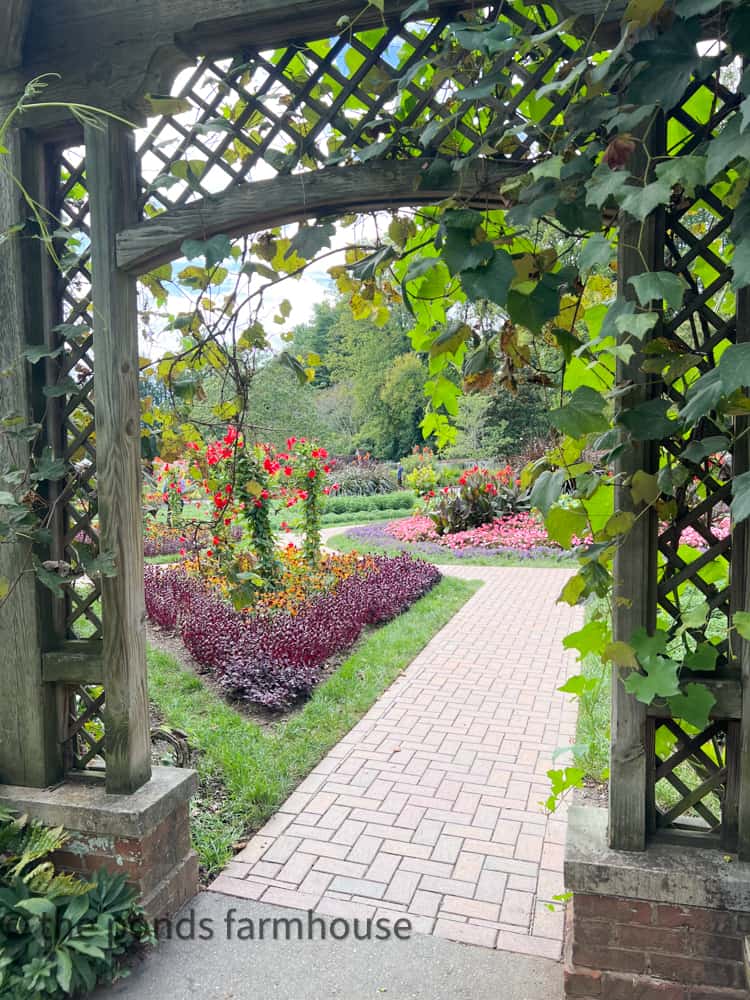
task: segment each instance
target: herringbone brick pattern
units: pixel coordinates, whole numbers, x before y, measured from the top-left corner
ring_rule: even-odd
[[[449,567],[447,573],[486,581],[483,587],[417,657],[344,740],[336,746],[214,882],[215,891],[340,917],[409,916],[414,930],[473,944],[559,959],[562,939],[562,912],[547,905],[563,888],[564,812],[548,817],[540,804],[548,793],[548,771],[555,748],[573,741],[576,709],[557,691],[574,665],[560,641],[579,622],[579,613],[555,602],[569,572],[565,569]]]

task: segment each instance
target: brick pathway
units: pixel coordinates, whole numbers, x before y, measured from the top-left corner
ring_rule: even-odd
[[[574,661],[561,647],[561,638],[579,622],[579,613],[555,602],[569,571],[563,569],[451,567],[444,572],[470,579],[482,578],[486,584],[416,658],[355,728],[336,746],[214,882],[214,891],[339,917],[407,914],[415,931],[431,933],[457,941],[559,959],[562,939],[562,912],[551,912],[544,903],[562,891],[564,815],[547,818],[539,803],[548,793],[546,773],[554,750],[574,738],[576,708],[558,691]]]

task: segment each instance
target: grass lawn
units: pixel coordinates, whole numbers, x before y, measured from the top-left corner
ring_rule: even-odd
[[[482,584],[478,582],[446,578],[402,615],[366,636],[354,649],[339,669],[316,689],[309,701],[293,716],[272,726],[258,725],[225,702],[169,654],[152,648],[149,652],[149,689],[151,698],[167,725],[184,730],[199,753],[197,765],[201,779],[201,793],[194,804],[193,841],[206,874],[218,871],[233,855],[233,844],[257,829],[271,816],[296,786],[354,725],[417,654]],[[214,795],[218,786],[224,794]]]
[[[407,544],[391,547],[383,547],[349,537],[346,533],[330,537],[324,544],[345,554],[352,551],[369,552],[374,554],[393,555],[402,551],[410,554],[415,558],[441,565],[487,566],[500,567],[559,567],[574,566],[574,559],[563,556],[559,559],[550,557],[524,558],[509,556],[484,556],[458,557],[446,548],[444,552],[434,554],[426,554]]]

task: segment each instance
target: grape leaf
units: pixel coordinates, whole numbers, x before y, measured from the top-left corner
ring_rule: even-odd
[[[710,713],[716,703],[715,697],[705,685],[691,683],[686,685],[683,692],[667,699],[674,718],[681,719],[700,730],[705,729],[709,722]]]

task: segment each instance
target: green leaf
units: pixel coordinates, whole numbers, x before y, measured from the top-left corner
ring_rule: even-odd
[[[708,13],[722,4],[723,0],[677,0],[675,7],[676,12],[682,19],[687,19]]]
[[[668,703],[673,717],[684,721],[700,730],[704,729],[709,725],[711,711],[716,703],[716,698],[705,685],[691,683],[686,685],[684,692],[668,698]]]
[[[750,472],[746,472],[735,476],[732,481],[732,492],[733,498],[730,507],[731,518],[734,525],[741,523],[750,516]]]
[[[630,485],[632,498],[634,504],[644,503],[648,505],[655,503],[661,493],[658,483],[657,475],[650,474],[642,470],[637,470],[632,476]]]
[[[583,245],[579,258],[578,264],[581,274],[600,268],[607,268],[614,255],[614,251],[609,239],[598,233],[591,236]]]
[[[732,623],[739,635],[744,639],[750,641],[750,612],[741,611],[737,611],[733,613]]]
[[[405,23],[418,14],[429,12],[429,0],[415,0],[401,15],[401,21]]]
[[[66,376],[60,380],[57,384],[44,386],[43,391],[44,395],[50,398],[57,398],[75,395],[79,390],[79,385],[72,377]]]
[[[505,250],[498,249],[491,260],[484,266],[463,271],[461,275],[461,282],[467,297],[471,300],[485,299],[503,307],[507,304],[510,285],[515,276],[515,271],[512,258]]]
[[[329,248],[331,239],[336,233],[335,226],[330,222],[323,222],[316,225],[301,224],[297,232],[292,239],[285,255],[285,260],[296,253],[305,260],[312,260],[323,248]]]
[[[60,355],[65,350],[64,345],[53,349],[49,348],[45,345],[29,345],[23,350],[22,354],[31,364],[35,364],[45,358],[54,358]]]
[[[635,515],[629,511],[617,511],[609,518],[604,527],[604,533],[607,538],[615,538],[628,533],[631,529],[635,521]]]
[[[559,499],[562,487],[565,481],[566,475],[565,470],[545,471],[537,478],[530,495],[531,506],[541,511],[545,518],[553,505]]]
[[[648,272],[629,278],[629,283],[633,286],[640,305],[646,308],[655,302],[659,303],[664,299],[672,309],[678,310],[682,303],[686,287],[680,277],[665,271]]]
[[[623,682],[626,691],[635,696],[637,700],[645,704],[650,704],[657,698],[665,698],[678,694],[679,686],[677,679],[677,664],[668,659],[658,658],[642,673],[634,671],[627,676]]]
[[[617,419],[629,432],[633,440],[639,441],[660,440],[674,433],[679,427],[679,422],[667,418],[667,412],[672,406],[671,401],[660,398],[639,403],[636,407],[620,412]]]
[[[567,649],[576,649],[579,654],[578,659],[582,660],[588,655],[593,654],[600,655],[609,642],[611,637],[609,625],[605,622],[597,620],[591,620],[579,630],[566,636],[563,640],[563,646]]]
[[[738,6],[732,13],[728,19],[727,26],[727,32],[730,43],[735,54],[750,57],[750,11],[746,3]]]
[[[0,601],[4,600],[10,592],[11,586],[10,582],[7,577],[2,576],[4,577],[0,577]]]
[[[573,536],[581,537],[585,535],[588,524],[587,516],[585,511],[572,508],[552,507],[545,520],[545,526],[549,537],[560,544],[565,549],[570,549]]]
[[[706,170],[706,177],[709,182],[738,158],[750,159],[750,131],[741,132],[741,123],[739,115],[734,115],[719,134],[711,141],[708,147]]]
[[[564,406],[550,413],[550,422],[562,433],[576,439],[592,433],[606,430],[610,424],[605,415],[606,401],[598,392],[587,386],[581,386],[576,389],[568,403]]]
[[[231,239],[227,236],[218,234],[207,240],[185,240],[181,246],[181,253],[186,259],[191,260],[201,256],[205,256],[205,265],[207,269],[211,269],[227,258],[231,252]]]
[[[711,436],[700,440],[691,442],[682,453],[680,457],[681,461],[687,461],[698,464],[710,456],[717,453],[729,450],[729,442],[727,438],[723,436]]]
[[[558,316],[560,303],[560,295],[558,290],[542,278],[530,294],[523,294],[514,289],[509,292],[507,298],[507,309],[513,322],[523,326],[535,333],[541,333],[544,324]]]
[[[702,642],[697,645],[696,648],[685,656],[683,662],[684,667],[692,671],[715,671],[718,658],[718,651],[715,646],[708,642]]]
[[[653,330],[659,319],[659,313],[649,311],[638,313],[624,313],[615,318],[615,325],[619,333],[623,334],[627,333],[635,337],[639,340],[643,340],[649,332]]]
[[[659,180],[642,187],[634,187],[630,189],[620,203],[621,210],[632,217],[643,222],[651,212],[658,206],[669,202],[671,195],[671,187],[666,182]]]
[[[687,426],[692,426],[717,407],[724,393],[721,373],[717,367],[700,377],[689,389],[686,395],[686,403],[680,412],[680,417]]]
[[[466,229],[450,227],[446,229],[446,234],[442,250],[442,256],[452,276],[466,269],[471,269],[479,267],[487,263],[493,256],[494,250],[492,244],[486,241],[477,242],[474,237],[474,233]]]
[[[430,357],[435,357],[444,353],[455,353],[472,335],[472,330],[467,324],[459,322],[454,322],[440,335],[435,340],[430,347],[429,353]]]
[[[736,243],[735,248],[730,260],[733,271],[732,287],[736,290],[746,287],[750,284],[750,236],[745,236]]]
[[[693,76],[702,64],[697,48],[701,30],[700,18],[689,21],[677,21],[668,30],[652,39],[637,43],[630,51],[635,64],[641,63],[642,67],[628,87],[626,103],[637,105],[659,103],[667,111],[679,103]]]
[[[626,171],[615,171],[605,165],[597,168],[586,186],[586,204],[601,209],[609,198],[619,201],[629,191],[631,186],[628,182],[632,176]]]
[[[710,612],[710,608],[706,600],[701,601],[689,608],[685,609],[682,613],[682,622],[681,627],[684,629],[698,629],[703,627],[707,622]]]
[[[470,52],[478,52],[488,57],[492,57],[500,53],[512,50],[517,47],[517,42],[513,37],[510,24],[504,21],[498,21],[493,24],[475,26],[462,23],[451,24],[450,29],[459,45]]]
[[[670,187],[678,185],[682,186],[689,197],[693,197],[697,187],[704,186],[706,182],[706,172],[707,160],[705,156],[696,155],[674,156],[658,164],[655,170],[656,176]]]
[[[578,573],[570,578],[565,584],[557,602],[567,603],[571,606],[577,606],[586,589],[586,581],[580,573]]]

